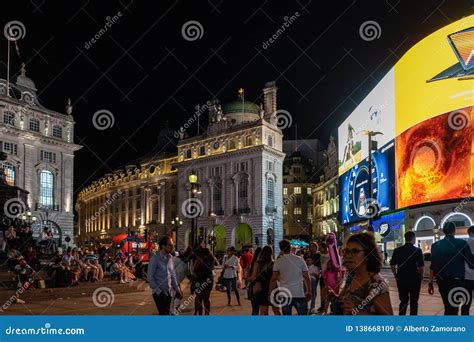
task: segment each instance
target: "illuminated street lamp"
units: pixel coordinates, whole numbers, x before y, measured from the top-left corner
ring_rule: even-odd
[[[189,187],[191,199],[195,199],[197,194],[201,194],[201,187],[199,183],[198,182],[198,177],[195,171],[193,170],[188,177]],[[200,215],[194,215],[191,219],[191,239],[193,247],[196,244],[197,240],[197,217]]]

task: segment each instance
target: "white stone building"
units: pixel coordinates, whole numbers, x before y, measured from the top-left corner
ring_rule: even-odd
[[[10,83],[10,92],[7,91],[7,82],[0,78],[0,151],[7,153],[6,170],[8,183],[24,189],[29,192],[28,203],[24,204],[25,210],[30,209],[33,215],[38,218],[37,224],[33,227],[34,236],[38,236],[41,226],[47,226],[51,228],[58,243],[62,245],[66,236],[73,238],[73,176],[74,152],[80,149],[80,145],[74,144],[74,120],[72,116],[72,107],[69,102],[66,108],[66,115],[46,108],[38,101],[37,90],[33,81],[27,77],[23,65],[21,73],[16,79],[15,83]]]
[[[282,132],[277,126],[277,89],[274,82],[269,82],[263,90],[265,103],[260,107],[254,103],[240,99],[222,106],[215,100],[209,104],[209,125],[204,134],[181,140],[178,145],[178,176],[177,183],[179,215],[183,218],[183,224],[178,230],[178,249],[185,249],[190,243],[191,220],[185,206],[189,203],[188,176],[192,171],[197,174],[202,193],[197,196],[201,214],[197,219],[198,236],[205,239],[215,236],[213,250],[223,250],[230,245],[240,249],[245,245],[264,246],[270,242],[278,252],[278,242],[283,237],[282,210],[282,166],[285,155],[282,151]]]

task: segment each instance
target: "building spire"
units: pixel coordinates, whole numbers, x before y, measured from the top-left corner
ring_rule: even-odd
[[[68,98],[67,103],[65,109],[66,107],[66,112],[69,116],[70,115],[72,114],[73,107],[71,103],[71,100],[72,99]]]

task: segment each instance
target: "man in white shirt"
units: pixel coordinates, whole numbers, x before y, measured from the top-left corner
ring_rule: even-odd
[[[278,243],[282,254],[275,262],[273,268],[273,272],[269,288],[269,294],[271,303],[275,303],[282,304],[282,311],[283,315],[291,315],[293,306],[296,308],[298,315],[307,315],[308,309],[307,301],[311,300],[311,284],[308,272],[308,268],[303,258],[295,255],[291,254],[291,243],[287,240],[283,240]],[[279,286],[278,290],[275,289],[277,280],[279,282]],[[276,299],[272,297],[276,295]]]
[[[224,258],[223,263],[223,278],[225,279],[227,291],[228,305],[231,306],[231,287],[234,292],[239,306],[241,305],[239,291],[238,293],[237,282],[239,266],[239,260],[235,254],[235,248],[232,246],[227,249],[227,253]]]
[[[467,300],[461,308],[461,315],[469,315],[470,311],[470,307],[472,302],[472,296],[474,288],[474,269],[471,269],[466,262],[465,269],[465,287],[469,293]],[[470,226],[468,229],[468,233],[469,237],[468,240],[468,244],[470,248],[470,252],[474,254],[474,226]]]

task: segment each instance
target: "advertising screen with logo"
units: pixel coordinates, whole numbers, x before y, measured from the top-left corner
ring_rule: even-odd
[[[359,210],[366,191],[366,185],[360,177],[364,177],[364,161],[368,153],[368,137],[362,133],[368,131],[384,133],[374,138],[380,143],[395,140],[393,169],[390,173],[394,175],[393,181],[396,186],[392,186],[396,199],[389,205],[384,205],[392,210],[427,203],[473,196],[474,156],[472,152],[474,127],[474,14],[442,28],[422,40],[405,53],[389,72],[339,127],[339,162],[341,210],[341,223],[348,223],[361,218]],[[372,120],[373,108],[382,108],[375,111],[380,119],[378,123]],[[359,191],[360,200],[354,197],[354,191]],[[360,181],[351,184],[355,177],[359,177]]]
[[[374,201],[379,207],[379,213],[395,209],[394,144],[393,140],[372,155],[372,171],[369,177],[369,164],[367,158],[342,175],[339,179],[341,190],[340,203],[341,219],[342,223],[350,223],[366,219],[371,216],[367,211],[369,202]],[[369,182],[372,182],[372,191],[370,194]]]
[[[386,236],[392,232],[396,230],[401,230],[402,226],[405,222],[405,211],[399,211],[393,213],[387,214],[375,220],[374,220],[372,224],[375,232],[379,232],[382,236]]]

